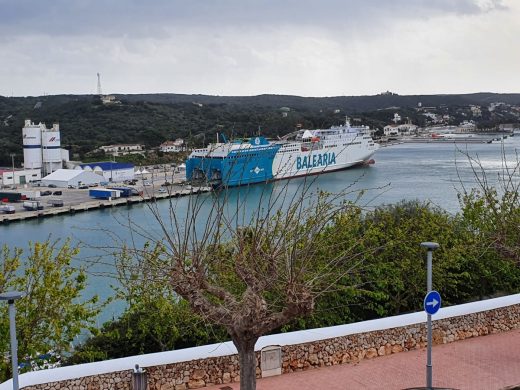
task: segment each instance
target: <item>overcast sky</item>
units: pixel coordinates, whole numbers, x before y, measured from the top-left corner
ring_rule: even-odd
[[[520,0],[96,0],[0,0],[0,95],[91,94],[96,92],[97,84],[96,72],[100,72],[103,93],[194,93],[218,95],[252,95],[268,93],[308,96],[369,95],[389,90],[402,94],[419,94],[488,92],[520,92]]]

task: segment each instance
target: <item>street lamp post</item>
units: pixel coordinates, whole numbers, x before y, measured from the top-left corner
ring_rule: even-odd
[[[10,155],[12,159],[12,177],[13,183],[12,187],[15,187],[15,169],[14,158],[15,154],[13,153],[10,154]]]
[[[19,390],[18,377],[18,353],[17,348],[18,346],[16,336],[16,330],[15,319],[16,311],[14,303],[15,303],[15,300],[22,298],[25,294],[22,292],[13,291],[0,294],[0,300],[8,302],[9,306],[10,339],[11,347],[11,352],[13,383],[13,390]]]
[[[427,389],[432,389],[433,384],[432,375],[432,315],[428,313],[427,316],[427,354],[426,377],[426,381]],[[427,249],[427,293],[430,293],[432,290],[432,252],[438,248],[440,244],[433,242],[424,242],[420,245]]]

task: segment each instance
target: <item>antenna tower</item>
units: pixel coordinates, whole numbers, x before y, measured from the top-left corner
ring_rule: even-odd
[[[100,79],[100,75],[101,74],[97,73],[97,93],[100,97],[102,94],[101,84]]]

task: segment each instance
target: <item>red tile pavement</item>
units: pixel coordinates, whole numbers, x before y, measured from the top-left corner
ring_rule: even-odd
[[[433,387],[447,387],[465,390],[492,390],[520,384],[520,330],[514,330],[509,332],[479,337],[432,347]],[[274,377],[258,379],[257,390],[355,390],[360,389],[389,390],[425,386],[426,349],[421,349],[362,361],[356,364],[347,364],[308,370]],[[234,390],[240,389],[237,383],[208,387],[204,390],[218,390],[227,386]]]

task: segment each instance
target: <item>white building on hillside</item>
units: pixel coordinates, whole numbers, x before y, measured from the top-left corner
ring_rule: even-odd
[[[471,121],[464,121],[458,126],[457,131],[457,133],[472,133],[476,132],[477,128],[475,123]]]
[[[165,153],[172,152],[180,152],[184,150],[185,150],[184,140],[179,138],[174,141],[167,141],[163,142],[160,146],[160,151]]]
[[[403,124],[393,124],[385,126],[383,130],[385,136],[391,136],[408,135],[413,134],[417,132],[417,125],[415,125],[411,123],[407,123]]]
[[[482,116],[482,112],[480,106],[472,105],[470,105],[470,109],[472,113],[472,116],[476,117],[480,117]]]
[[[106,154],[114,156],[118,156],[130,154],[143,154],[144,150],[144,146],[139,144],[116,144],[112,145],[102,146],[98,149],[101,150]]]
[[[399,134],[399,132],[398,125],[394,124],[390,124],[392,125],[388,125],[383,128],[384,134],[386,136],[398,136]]]

